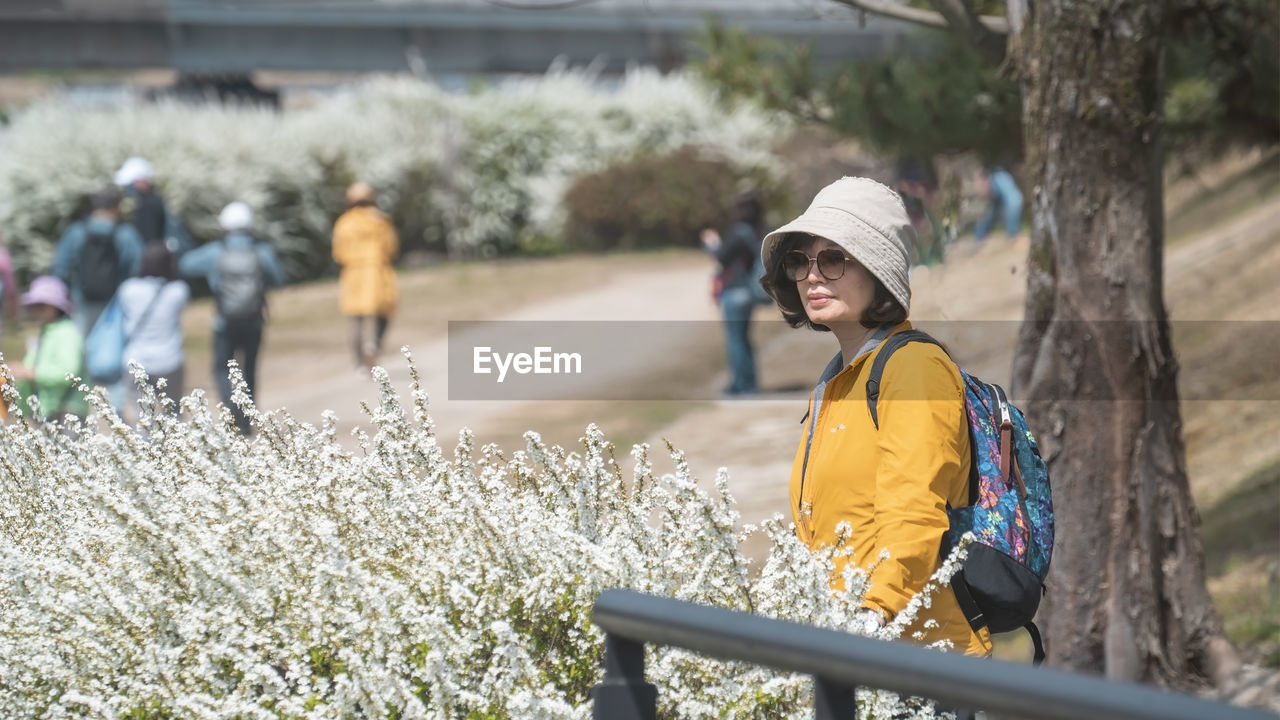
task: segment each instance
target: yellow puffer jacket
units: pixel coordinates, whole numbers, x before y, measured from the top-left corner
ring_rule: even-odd
[[[332,250],[333,258],[342,268],[339,281],[340,294],[339,301],[340,311],[346,315],[368,315],[389,316],[395,311],[398,298],[395,273],[391,264],[398,251],[398,239],[394,227],[384,214],[372,207],[355,207],[343,214],[334,225]]]
[[[939,544],[948,524],[945,507],[968,505],[967,482],[970,464],[969,437],[964,405],[964,386],[957,367],[938,346],[912,342],[896,351],[884,369],[877,406],[879,429],[873,424],[867,405],[866,383],[882,343],[845,366],[823,386],[817,408],[810,396],[810,412],[795,460],[790,483],[790,503],[799,538],[814,549],[835,544],[837,524],[847,521],[852,529],[849,545],[854,554],[844,559],[868,568],[886,548],[890,556],[875,569],[863,605],[880,610],[888,619],[897,615],[940,565]],[[992,650],[988,631],[972,632],[948,586],[935,593],[931,608],[923,609],[902,637],[911,639],[916,631],[924,631],[923,644],[949,639],[954,649],[973,655],[987,655]],[[937,628],[923,628],[929,618],[939,623]],[[891,332],[911,329],[906,321]],[[841,566],[833,582],[838,585]]]

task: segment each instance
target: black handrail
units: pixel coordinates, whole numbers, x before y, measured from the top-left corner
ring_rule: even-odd
[[[1046,668],[940,652],[904,643],[888,642],[811,626],[613,588],[597,596],[592,620],[606,632],[605,677],[593,690],[595,720],[651,720],[656,715],[656,689],[644,680],[643,645],[649,643],[674,646],[726,660],[745,661],[786,671],[815,676],[815,718],[853,718],[853,691],[856,686],[879,688],[907,695],[931,698],[949,707],[979,709],[1001,716],[1059,720],[1277,720],[1277,716],[1262,710],[1237,707],[1188,695]]]

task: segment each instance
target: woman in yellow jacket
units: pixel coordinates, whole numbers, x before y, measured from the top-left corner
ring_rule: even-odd
[[[379,355],[390,317],[395,311],[398,297],[395,272],[392,264],[398,252],[398,238],[392,222],[376,207],[376,193],[368,183],[356,182],[346,192],[347,211],[339,217],[334,226],[332,244],[333,259],[342,267],[339,282],[341,312],[352,318],[352,322],[357,368],[371,368]],[[366,324],[372,326],[373,338],[366,340]]]
[[[948,530],[947,507],[967,505],[970,456],[963,383],[957,367],[938,346],[910,342],[894,354],[883,371],[877,407],[879,429],[873,423],[867,403],[867,383],[876,354],[887,336],[911,328],[907,249],[913,243],[911,222],[897,193],[870,179],[845,177],[822,189],[802,216],[766,236],[761,252],[767,270],[763,283],[790,324],[833,333],[841,349],[827,367],[813,393],[790,479],[790,508],[799,538],[814,549],[837,543],[837,525],[847,522],[851,531],[846,546],[853,552],[843,560],[867,569],[886,550],[889,558],[876,564],[860,615],[861,631],[872,630],[892,620],[939,567],[942,535]],[[953,648],[977,656],[991,653],[989,632],[971,629],[949,587],[943,587],[901,636],[911,638],[920,630],[924,644],[948,640]]]

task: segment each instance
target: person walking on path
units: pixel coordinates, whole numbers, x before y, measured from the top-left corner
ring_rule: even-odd
[[[1007,170],[997,166],[983,170],[977,177],[976,184],[979,195],[987,198],[987,207],[975,225],[975,240],[983,241],[995,225],[997,219],[1002,220],[1004,229],[1009,238],[1013,239],[1021,235],[1021,221],[1024,198],[1014,178]]]
[[[0,336],[3,335],[6,321],[16,320],[19,301],[17,281],[13,269],[12,258],[8,250],[5,235],[0,231],[0,302],[2,313],[0,317]]]
[[[179,255],[191,249],[192,241],[180,219],[169,211],[165,202],[155,186],[155,175],[153,165],[143,157],[129,157],[114,175],[114,182],[134,198],[135,203],[130,220],[146,245],[162,244],[171,252]]]
[[[942,349],[932,344],[910,343],[898,350],[884,368],[877,401],[878,429],[869,412],[867,383],[877,354],[887,336],[911,329],[908,249],[914,229],[897,192],[870,179],[845,177],[823,188],[801,216],[765,237],[762,255],[766,269],[765,286],[790,326],[831,332],[840,347],[812,392],[790,479],[790,508],[798,537],[813,549],[836,545],[843,526],[849,528],[844,546],[852,554],[838,558],[832,584],[842,586],[842,571],[851,562],[862,568],[874,567],[858,618],[866,634],[894,620],[940,565],[942,539],[949,526],[947,508],[968,505],[970,444],[961,373]],[[950,588],[943,588],[907,625],[900,637],[919,638],[925,644],[947,640],[958,651],[985,656],[992,650],[988,630],[972,630]],[[883,549],[889,557],[876,563]]]
[[[759,392],[754,350],[750,335],[751,316],[756,304],[757,290],[751,286],[758,283],[756,258],[760,250],[760,238],[763,231],[763,206],[756,192],[748,191],[736,197],[734,208],[735,222],[725,240],[713,229],[704,229],[701,234],[703,246],[715,256],[719,268],[716,279],[726,334],[726,354],[731,377],[725,392],[729,396],[754,394]]]
[[[400,249],[397,234],[391,220],[376,207],[376,193],[373,187],[363,181],[351,184],[346,193],[347,210],[335,222],[332,238],[332,257],[341,267],[339,282],[339,309],[342,314],[351,318],[351,322],[357,369],[370,369],[377,361],[390,318],[395,311],[398,298],[395,269],[393,263]]]
[[[176,403],[183,395],[185,362],[181,315],[190,298],[189,285],[178,278],[176,258],[161,242],[146,246],[138,276],[125,281],[118,291],[118,299],[124,318],[126,342],[123,355],[124,363],[137,362],[148,375],[148,383]],[[130,380],[131,396],[135,403],[140,395],[138,388]],[[158,386],[164,380],[163,390]]]
[[[87,404],[75,381],[67,376],[79,377],[83,375],[84,348],[81,334],[69,316],[74,308],[66,283],[53,276],[40,276],[33,281],[27,293],[22,295],[21,303],[30,314],[38,329],[38,334],[29,341],[28,350],[22,362],[12,364],[10,368],[23,402],[23,410],[30,417],[34,417],[33,409],[26,402],[32,394],[37,398],[44,418],[60,421],[70,415],[87,416]]]
[[[69,287],[73,310],[72,319],[83,338],[87,335],[121,283],[137,274],[141,259],[142,241],[134,227],[120,220],[120,193],[110,186],[95,193],[91,197],[91,213],[86,219],[72,223],[63,234],[56,248],[51,274],[61,280]]]
[[[266,316],[266,290],[283,285],[285,277],[274,249],[265,242],[258,242],[251,233],[253,226],[253,213],[245,203],[237,201],[227,205],[219,214],[219,225],[227,233],[223,238],[190,251],[179,259],[179,274],[188,277],[205,278],[215,298],[216,314],[214,319],[213,370],[222,402],[232,411],[237,426],[247,435],[251,430],[248,419],[233,402],[228,362],[238,358],[250,398],[255,397],[257,360]]]

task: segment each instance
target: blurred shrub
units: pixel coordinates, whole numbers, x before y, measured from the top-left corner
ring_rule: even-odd
[[[1192,127],[1210,124],[1222,116],[1224,109],[1218,98],[1218,90],[1210,80],[1201,76],[1193,76],[1172,84],[1165,98],[1164,109],[1167,123],[1172,127]]]
[[[102,186],[126,157],[139,154],[153,161],[169,208],[184,219],[198,243],[219,237],[215,216],[229,200],[247,201],[259,214],[258,234],[278,248],[291,280],[317,277],[333,270],[328,247],[332,223],[343,209],[343,190],[353,180],[364,179],[380,190],[380,204],[396,221],[405,254],[426,251],[458,257],[520,252],[555,252],[563,248],[563,195],[574,179],[643,153],[662,154],[692,145],[731,159],[736,172],[771,177],[779,172],[769,149],[788,126],[774,115],[746,103],[729,112],[718,106],[711,91],[691,77],[636,70],[607,90],[585,73],[561,72],[456,94],[413,80],[384,80],[350,89],[307,109],[281,113],[250,107],[181,104],[171,101],[89,110],[55,99],[20,112],[0,140],[0,225],[8,235],[18,271],[26,279],[48,268],[56,241],[87,195]]]
[[[745,97],[805,121],[822,124],[894,157],[926,159],[957,152],[974,152],[986,162],[1013,164],[1022,156],[1020,88],[1007,60],[998,66],[984,59],[959,33],[921,29],[908,51],[841,63],[819,72],[814,66],[808,45],[778,43],[710,20],[698,39],[703,56],[694,66],[698,73],[719,87],[730,104]],[[1165,107],[1170,148],[1178,151],[1199,147],[1214,152],[1228,145],[1280,144],[1280,0],[1168,0]],[[983,0],[966,4],[980,14],[1003,14],[1003,3]],[[909,0],[907,4],[926,9],[937,3]]]
[[[1280,0],[1234,0],[1208,3],[1191,0],[1180,0],[1173,12],[1166,58],[1167,88],[1164,106],[1170,146],[1176,150],[1201,147],[1213,154],[1228,146],[1280,143]]]
[[[704,57],[693,65],[698,73],[721,89],[726,100],[749,99],[802,120],[823,124],[846,136],[859,138],[879,151],[897,157],[930,158],[943,153],[975,151],[989,162],[1008,163],[1022,156],[1020,93],[1016,80],[1000,68],[989,65],[973,47],[949,32],[921,29],[915,36],[911,51],[843,62],[821,72],[814,68],[808,45],[779,43],[710,20],[697,41]]]
[[[579,178],[566,193],[566,207],[569,217],[566,229],[566,244],[572,249],[599,250],[650,248],[671,245],[698,245],[698,232],[704,227],[722,227],[729,220],[727,200],[732,198],[740,179],[732,166],[723,160],[703,157],[694,148],[683,148],[670,154],[637,158]]]

